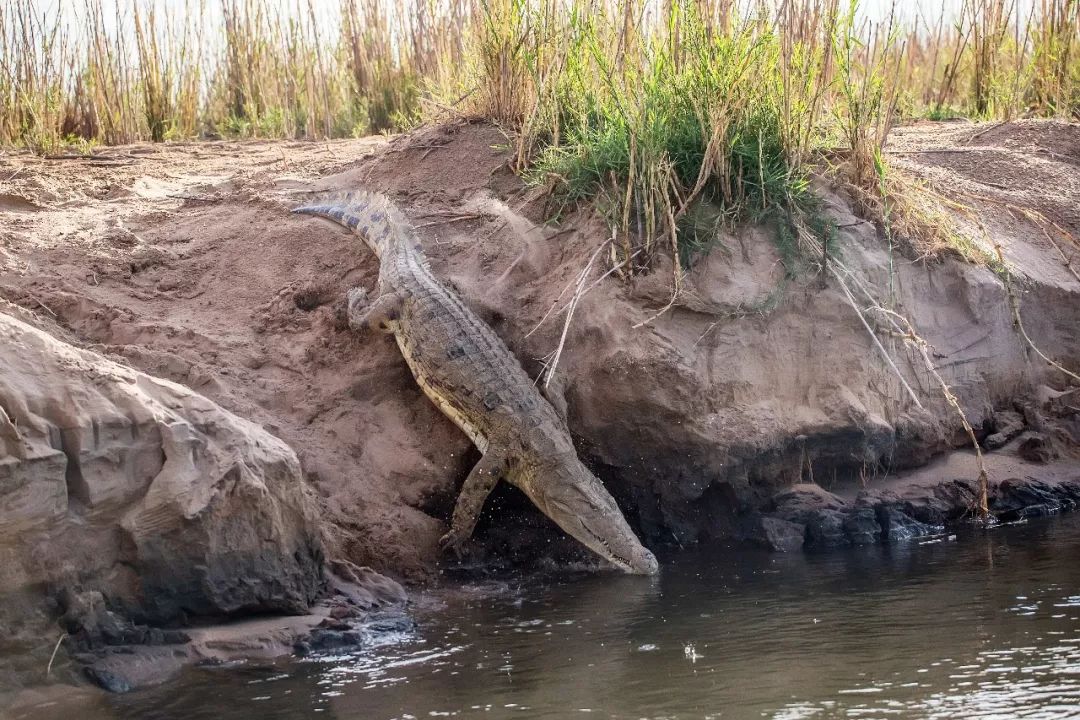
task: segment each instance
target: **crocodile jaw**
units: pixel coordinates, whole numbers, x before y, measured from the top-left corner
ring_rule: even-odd
[[[539,478],[536,487],[526,489],[536,504],[565,531],[595,553],[627,573],[646,575],[657,574],[659,566],[655,556],[642,545],[627,523],[621,511],[600,481],[574,457],[572,469],[553,473],[561,482],[550,482],[550,478]],[[567,475],[574,479],[566,483]]]

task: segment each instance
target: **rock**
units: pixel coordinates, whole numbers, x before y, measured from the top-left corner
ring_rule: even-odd
[[[1020,479],[1013,478],[1005,480],[998,484],[990,496],[990,509],[1000,520],[1009,521],[1023,518],[1049,515],[1058,512],[1065,507],[1065,502],[1056,493],[1054,487],[1044,482],[1030,478]]]
[[[357,612],[356,608],[350,607],[347,605],[334,605],[329,612],[329,616],[334,619],[343,619],[356,616]]]
[[[899,542],[922,536],[930,535],[943,529],[944,521],[927,523],[914,518],[918,514],[932,516],[931,508],[943,508],[946,504],[933,497],[928,489],[922,489],[924,503],[917,507],[913,502],[893,491],[867,490],[860,492],[856,499],[856,507],[861,508],[872,508],[880,529],[880,541],[887,543]]]
[[[1055,458],[1055,452],[1049,439],[1041,433],[1029,432],[1020,436],[1020,441],[1017,447],[1017,455],[1023,459],[1035,463],[1044,464]]]
[[[775,495],[772,500],[775,516],[796,523],[807,524],[812,517],[820,510],[842,510],[846,508],[845,501],[815,484],[805,483],[796,485]]]
[[[367,611],[377,607],[402,606],[407,602],[407,595],[403,587],[395,581],[367,567],[360,567],[346,561],[339,560],[332,563],[334,573],[329,579],[334,590],[349,602]]]
[[[78,349],[10,316],[0,314],[0,549],[0,588],[8,592],[26,588],[55,588],[67,629],[107,643],[141,642],[149,637],[147,628],[136,623],[163,624],[197,615],[226,616],[250,612],[303,613],[323,589],[322,554],[317,513],[294,453],[283,442],[183,386],[138,372],[90,351]],[[112,684],[108,676],[99,674],[102,683]]]
[[[415,628],[415,623],[409,616],[399,612],[383,613],[379,616],[371,619],[366,623],[365,628],[371,633],[385,634],[409,632]]]
[[[345,630],[321,628],[316,628],[303,645],[305,652],[323,652],[345,648],[357,648],[364,642],[364,636],[361,632],[354,630]]]
[[[84,672],[90,680],[106,691],[119,694],[131,691],[134,688],[128,679],[118,675],[111,671],[103,669],[91,665],[84,668]]]
[[[951,510],[949,520],[956,519],[975,507],[977,503],[977,491],[974,483],[965,479],[955,479],[951,481],[943,482],[933,487],[933,495]]]
[[[746,539],[776,552],[792,552],[801,549],[804,543],[806,532],[805,525],[775,517],[759,516],[752,524]]]
[[[874,544],[880,541],[882,529],[878,522],[876,511],[872,507],[864,506],[855,508],[844,517],[842,525],[844,533],[852,545],[859,545]]]
[[[919,488],[914,491],[905,494],[905,499],[908,504],[910,516],[919,522],[929,526],[942,527],[954,517],[958,510],[941,498],[935,495],[933,488]]]
[[[882,539],[887,543],[894,543],[934,534],[941,531],[942,527],[936,527],[920,522],[898,508],[894,506],[884,504],[877,507],[877,519],[882,531]]]
[[[824,548],[833,548],[850,544],[850,541],[844,530],[844,514],[836,510],[828,509],[822,509],[814,512],[807,520],[806,529],[806,543],[807,547]]]
[[[983,444],[986,449],[991,450],[999,449],[1019,435],[1024,430],[1024,420],[1021,414],[1010,410],[997,412],[994,417],[995,431],[985,439]]]
[[[100,687],[112,693],[124,693],[141,688],[160,684],[174,678],[186,664],[190,663],[192,659],[190,652],[183,648],[154,647],[111,648],[95,655],[78,658],[84,663],[83,672],[92,681]]]

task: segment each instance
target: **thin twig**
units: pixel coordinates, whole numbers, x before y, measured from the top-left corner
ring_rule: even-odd
[[[51,670],[56,656],[63,640],[67,637],[67,633],[63,632],[59,637],[54,647],[47,666],[46,675],[47,679],[51,674]]]
[[[562,354],[572,319],[577,306],[584,293],[585,283],[593,265],[601,252],[607,245],[606,241],[596,249],[579,275],[577,284],[562,331],[558,345],[550,362],[545,369],[544,388],[549,386]]]
[[[220,202],[221,198],[220,197],[200,196],[196,196],[181,194],[167,194],[166,197],[188,201],[211,203]]]
[[[484,217],[484,215],[476,214],[467,214],[458,216],[440,219],[414,225],[413,228],[421,228],[436,225],[445,224],[478,219]]]
[[[839,273],[835,268],[837,263],[830,267],[830,271],[839,283],[849,303],[855,311],[860,321],[870,336],[879,353],[891,368],[903,387],[916,405],[921,409],[923,406],[915,393],[907,382],[887,351],[884,347],[858,307],[850,290]]]

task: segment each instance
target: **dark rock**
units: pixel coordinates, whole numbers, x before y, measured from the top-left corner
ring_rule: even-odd
[[[170,645],[184,644],[190,641],[191,639],[187,633],[180,630],[163,630],[161,633],[161,644]]]
[[[888,543],[900,542],[923,536],[931,535],[942,530],[941,526],[932,526],[916,520],[906,513],[894,506],[882,504],[878,506],[876,513],[878,522],[882,530],[882,539]]]
[[[990,499],[990,509],[1000,520],[1009,521],[1023,518],[1049,515],[1058,512],[1065,506],[1063,499],[1058,497],[1053,486],[1041,481],[1029,478],[1021,479],[1013,479],[1003,480],[995,489]]]
[[[999,412],[995,416],[995,432],[987,437],[984,443],[984,447],[989,450],[999,449],[1019,435],[1024,430],[1024,419],[1019,413],[1008,410]]]
[[[415,623],[409,616],[398,613],[378,617],[365,624],[365,629],[373,633],[402,633],[412,631],[415,627]]]
[[[1045,464],[1056,456],[1050,439],[1039,433],[1029,432],[1022,435],[1017,449],[1018,456],[1030,462]]]
[[[840,498],[815,484],[803,483],[792,487],[775,495],[772,500],[773,515],[778,518],[792,522],[806,525],[815,514],[822,510],[842,510],[846,508],[846,503]]]
[[[84,665],[83,672],[92,681],[109,692],[120,693],[163,683],[175,677],[183,667],[191,662],[192,656],[188,648],[171,648],[156,646],[135,647],[127,646],[100,650],[91,655],[80,655],[75,657]]]
[[[934,510],[944,509],[945,503],[932,496],[929,490],[923,490],[922,501],[918,507],[909,498],[900,496],[892,491],[875,491],[862,491],[856,499],[856,508],[873,508],[881,532],[880,541],[889,543],[903,541],[916,537],[928,535],[941,530],[944,523],[944,517],[938,522],[925,523],[913,517],[917,514],[933,517],[937,514]],[[867,532],[872,529],[867,525]]]
[[[343,605],[335,605],[329,609],[329,615],[330,617],[337,620],[354,617],[358,614],[357,610],[347,605],[341,604]]]
[[[920,522],[930,526],[939,527],[944,526],[956,513],[956,509],[940,498],[933,495],[932,489],[928,488],[925,494],[908,497],[911,517]]]
[[[815,512],[808,519],[806,525],[806,547],[829,548],[838,547],[850,544],[850,541],[844,530],[844,514],[836,510],[824,509]]]
[[[1075,507],[1080,506],[1080,478],[1059,483],[1056,488],[1057,495],[1071,507]]]
[[[354,630],[334,630],[323,628],[316,628],[309,637],[307,643],[309,652],[323,652],[345,648],[353,648],[358,647],[364,642],[364,637],[361,632]]]
[[[977,505],[977,490],[972,482],[962,479],[956,479],[935,485],[932,494],[950,508],[949,520],[954,520],[961,517]]]
[[[852,545],[874,544],[880,541],[882,529],[877,519],[877,515],[873,507],[864,506],[855,508],[843,518],[843,531]]]
[[[776,552],[792,552],[801,549],[804,543],[806,532],[805,525],[775,517],[759,516],[752,523],[747,537],[750,541]]]
[[[86,666],[84,670],[85,675],[93,682],[106,691],[119,694],[131,691],[133,687],[127,679],[116,674],[111,671],[91,666]]]

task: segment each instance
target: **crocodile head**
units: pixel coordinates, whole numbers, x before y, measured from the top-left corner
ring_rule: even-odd
[[[658,572],[659,567],[655,556],[642,545],[626,521],[621,511],[602,483],[573,455],[560,457],[560,462],[540,462],[535,475],[537,482],[526,482],[523,488],[539,508],[566,532],[601,557],[628,573],[652,575]]]

